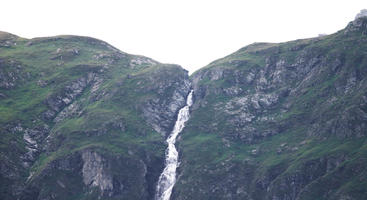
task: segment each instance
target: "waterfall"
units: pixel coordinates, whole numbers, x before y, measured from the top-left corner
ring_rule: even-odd
[[[173,129],[171,133],[166,140],[168,146],[166,150],[165,159],[165,167],[159,178],[156,190],[156,200],[169,200],[172,192],[173,187],[176,181],[176,170],[178,166],[178,154],[177,150],[175,146],[176,139],[179,133],[183,130],[185,123],[189,118],[189,108],[193,102],[192,98],[193,94],[193,90],[191,90],[187,98],[185,106],[179,110],[178,116],[175,124]]]

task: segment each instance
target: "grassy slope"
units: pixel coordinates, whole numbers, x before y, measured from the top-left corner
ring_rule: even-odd
[[[59,36],[51,38],[37,38],[31,40],[15,37],[10,40],[12,45],[0,47],[0,60],[4,62],[2,66],[5,72],[14,72],[19,65],[19,73],[15,73],[15,86],[9,89],[0,89],[0,93],[6,98],[0,98],[0,128],[2,136],[0,147],[1,154],[0,159],[10,167],[11,165],[20,170],[23,182],[32,173],[32,178],[27,182],[32,182],[51,162],[87,148],[92,148],[108,156],[125,156],[131,159],[140,159],[148,154],[153,157],[163,158],[164,152],[163,138],[144,122],[140,108],[145,101],[157,96],[152,78],[156,80],[168,77],[175,78],[179,73],[180,67],[161,64],[150,60],[154,65],[147,63],[139,63],[131,64],[132,60],[142,59],[146,61],[145,57],[126,54],[115,49],[106,43],[91,38],[72,36]],[[41,114],[48,109],[45,103],[47,98],[64,92],[66,86],[78,79],[85,76],[91,72],[96,73],[103,80],[98,89],[93,95],[89,85],[73,102],[81,107],[82,115],[72,116],[58,123],[43,120]],[[23,132],[19,131],[14,134],[9,132],[9,129],[19,123],[24,128],[32,128],[45,123],[50,127],[51,148],[42,153],[30,169],[23,168],[19,158],[27,151],[23,139]],[[80,188],[80,180],[75,179],[65,180],[67,184]],[[72,192],[70,198],[81,199],[81,190]],[[105,134],[85,134],[96,130],[105,127]],[[123,130],[110,125],[117,121],[123,122]],[[20,184],[4,178],[1,182],[9,181],[9,187],[13,184]],[[5,199],[10,197],[5,194],[10,188],[3,186]],[[96,94],[102,94],[97,101],[91,97]],[[48,193],[48,189],[43,187],[41,196]],[[47,82],[47,86],[40,86],[39,81]],[[68,176],[63,174],[57,177],[63,179]],[[2,38],[9,39],[4,32]],[[77,49],[77,54],[72,52]]]
[[[341,96],[332,105],[324,103],[335,93],[336,84],[346,79],[343,73],[335,75],[324,73],[314,80],[316,84],[306,87],[306,91],[299,95],[289,97],[288,102],[293,102],[291,108],[284,114],[278,106],[273,108],[265,115],[276,118],[275,123],[288,125],[280,133],[251,144],[245,144],[238,140],[226,140],[228,130],[234,130],[226,121],[229,116],[223,112],[223,106],[233,98],[225,95],[212,94],[204,97],[206,104],[193,112],[180,142],[180,148],[182,152],[182,176],[178,182],[176,189],[176,198],[184,193],[204,199],[224,198],[215,196],[216,191],[214,186],[222,183],[224,179],[228,179],[228,169],[232,167],[237,170],[233,176],[241,176],[243,170],[253,171],[254,176],[244,175],[253,181],[251,183],[231,177],[237,182],[235,188],[239,188],[243,185],[251,185],[246,191],[251,193],[252,198],[259,199],[264,198],[265,193],[256,192],[256,181],[268,176],[271,171],[277,171],[276,178],[272,180],[272,184],[277,184],[277,181],[296,173],[308,162],[328,158],[344,156],[348,158],[336,169],[328,172],[320,178],[314,181],[308,186],[309,192],[304,191],[301,199],[332,198],[319,196],[326,193],[337,194],[347,194],[357,199],[367,198],[366,183],[366,163],[367,144],[365,137],[341,139],[327,132],[319,133],[315,137],[308,134],[309,126],[307,118],[312,118],[316,115],[320,115],[326,118],[332,118],[340,114],[337,110],[355,106],[367,90],[365,83],[359,91],[355,91],[351,94]],[[292,48],[311,49],[318,54],[325,55],[331,61],[338,55],[343,55],[346,62],[344,66],[346,71],[354,70],[364,72],[367,65],[366,55],[367,51],[366,35],[355,33],[345,36],[344,31],[317,39],[300,40],[278,44],[256,43],[216,61],[194,73],[192,77],[212,70],[225,69],[245,71],[252,68],[265,67],[266,59],[274,54],[290,63],[294,62],[300,51],[291,51]],[[199,87],[205,87],[210,89],[227,88],[231,86],[231,77],[212,81],[205,77],[198,83]],[[259,122],[252,125],[259,130],[264,130],[268,124]],[[239,61],[237,60],[248,62],[244,65],[239,67],[234,66],[231,61]],[[253,91],[250,85],[238,85],[245,91]],[[338,173],[342,174],[337,182],[333,180]],[[292,191],[279,191],[279,193],[289,193]],[[231,187],[229,183],[221,187]],[[298,84],[296,79],[292,84]],[[203,189],[190,189],[194,187]],[[334,186],[324,187],[329,184]],[[211,188],[212,192],[207,193]]]

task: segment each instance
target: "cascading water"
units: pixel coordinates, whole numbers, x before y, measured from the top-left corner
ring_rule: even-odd
[[[189,108],[193,102],[192,98],[193,94],[193,90],[191,90],[187,98],[186,102],[186,106],[185,106],[179,110],[178,116],[173,130],[167,139],[168,146],[166,150],[165,161],[165,167],[159,178],[156,190],[156,200],[169,200],[172,192],[173,187],[176,181],[176,170],[178,166],[178,154],[177,150],[175,146],[176,139],[179,133],[183,130],[185,123],[189,118]]]

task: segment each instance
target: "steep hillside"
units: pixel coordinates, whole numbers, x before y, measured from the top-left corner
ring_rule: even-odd
[[[68,36],[28,39],[21,38],[1,31],[0,36],[0,130],[1,134],[0,147],[0,199],[70,199],[152,199],[155,191],[155,186],[164,163],[165,136],[172,127],[178,110],[183,107],[190,88],[187,72],[178,66],[162,64],[145,57],[126,54],[103,42],[89,37]]]
[[[280,199],[284,200],[307,199],[367,199],[367,21],[367,17],[361,17],[352,22],[344,29],[332,35],[277,44],[263,43],[255,43],[243,48],[232,54],[216,61],[192,75],[195,99],[190,120],[182,134],[179,147],[181,154],[180,174],[173,193],[173,199]]]
[[[344,29],[331,35],[282,43],[254,43],[208,65],[188,77],[187,71],[176,65],[163,64],[146,57],[127,54],[102,41],[88,37],[66,36],[26,39],[0,31],[0,200],[101,199],[154,199],[156,184],[164,166],[165,140],[172,129],[179,109],[183,107],[190,90],[194,90],[194,103],[191,108],[190,118],[178,139],[179,164],[177,181],[171,199],[210,199],[291,200],[338,199],[359,200],[367,197],[367,18],[362,16],[352,22]]]

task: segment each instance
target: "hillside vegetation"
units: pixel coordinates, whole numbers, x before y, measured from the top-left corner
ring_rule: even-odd
[[[179,164],[177,181],[171,199],[180,200],[248,199],[253,200],[294,200],[335,199],[356,200],[367,199],[367,17],[361,17],[348,24],[346,28],[330,35],[281,43],[255,43],[245,47],[198,70],[189,77],[187,71],[176,65],[160,63],[149,58],[125,53],[102,41],[93,38],[76,36],[61,36],[27,39],[0,31],[0,200],[101,199],[153,199],[158,178],[164,167],[165,141],[175,122],[178,110],[184,106],[189,90],[194,89],[194,103],[191,108],[190,118],[178,139]]]

